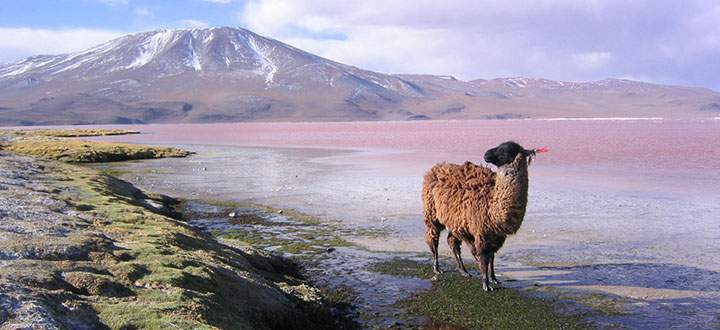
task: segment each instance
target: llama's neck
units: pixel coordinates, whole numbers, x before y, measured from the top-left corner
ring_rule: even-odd
[[[525,157],[519,155],[512,163],[503,166],[498,170],[492,194],[492,198],[489,213],[492,225],[497,232],[508,235],[516,233],[520,227],[526,211],[528,188],[528,182],[527,161]]]

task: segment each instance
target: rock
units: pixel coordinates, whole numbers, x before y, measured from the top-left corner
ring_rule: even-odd
[[[278,210],[277,214],[278,212],[278,214],[282,214],[285,212],[282,210]]]
[[[335,251],[336,249],[334,247],[330,247],[326,249],[326,252],[330,253]]]
[[[231,218],[235,218],[237,216],[236,212],[231,212],[227,215]]]
[[[278,288],[287,293],[295,296],[300,299],[304,301],[311,302],[320,302],[322,299],[320,292],[317,288],[304,284],[293,286],[286,283],[277,283]]]

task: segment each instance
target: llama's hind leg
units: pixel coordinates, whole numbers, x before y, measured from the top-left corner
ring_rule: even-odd
[[[471,276],[466,269],[463,262],[461,255],[461,240],[456,237],[450,232],[448,234],[447,241],[452,251],[456,261],[459,271],[463,276],[467,277]]]
[[[439,238],[441,229],[434,226],[428,226],[426,229],[425,240],[429,247],[432,254],[433,270],[434,274],[441,274],[442,270],[440,269],[438,257],[438,250]]]
[[[490,258],[489,269],[490,279],[490,283],[494,284],[494,285],[498,286],[502,283],[496,278],[495,272],[494,265],[495,256],[495,252],[491,252]]]

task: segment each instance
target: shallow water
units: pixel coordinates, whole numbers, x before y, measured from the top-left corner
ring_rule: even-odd
[[[199,152],[188,159],[167,159],[119,164],[131,173],[123,176],[145,188],[189,198],[247,200],[285,208],[292,208],[321,217],[340,220],[349,226],[385,228],[394,234],[380,239],[356,239],[370,250],[425,252],[419,195],[424,171],[438,161],[480,161],[484,150],[512,137],[527,147],[547,145],[552,151],[538,156],[530,168],[531,185],[527,215],[521,231],[508,241],[498,257],[499,273],[563,289],[602,292],[623,301],[623,307],[635,313],[619,318],[621,323],[632,327],[669,326],[702,328],[717,326],[720,297],[720,260],[715,256],[720,249],[720,153],[720,121],[520,121],[406,122],[402,123],[309,123],[178,125],[135,126],[146,134],[105,138],[101,139],[173,145]],[[516,265],[535,266],[530,269]]]

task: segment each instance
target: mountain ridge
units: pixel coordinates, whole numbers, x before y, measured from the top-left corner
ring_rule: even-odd
[[[330,60],[242,28],[218,27],[203,29],[167,29],[130,34],[79,52],[56,55],[37,55],[0,67],[0,125],[103,124],[247,121],[342,121],[367,120],[470,119],[538,118],[551,117],[642,117],[703,118],[720,112],[720,93],[701,88],[659,85],[619,79],[606,79],[594,82],[566,82],[537,78],[516,77],[463,81],[450,76],[411,74],[386,74],[363,69]]]

